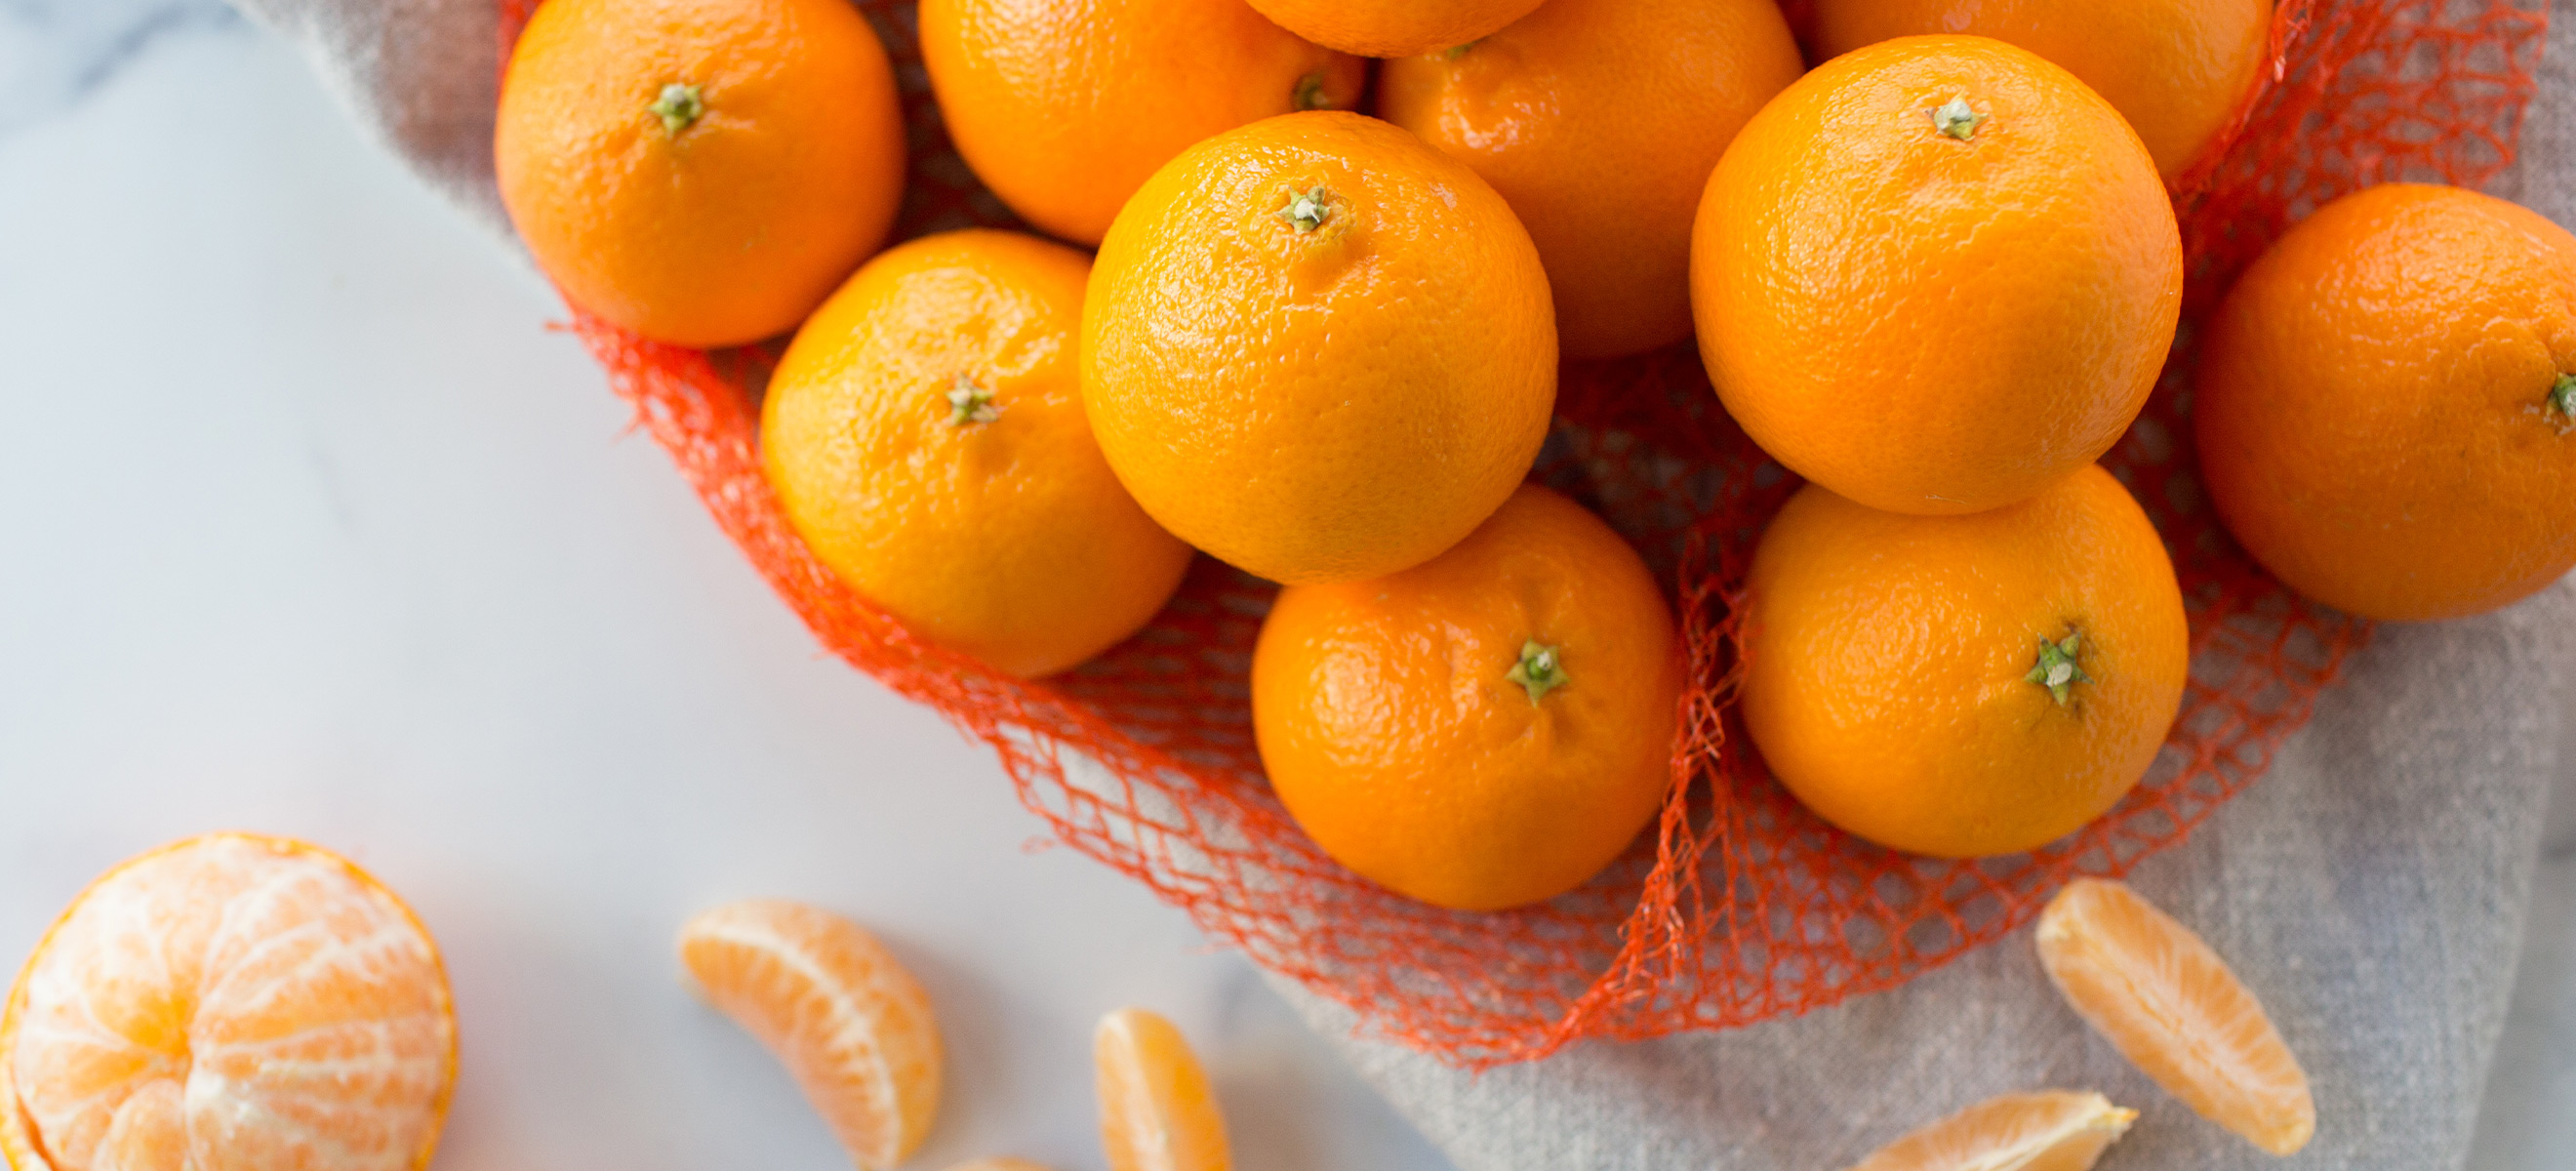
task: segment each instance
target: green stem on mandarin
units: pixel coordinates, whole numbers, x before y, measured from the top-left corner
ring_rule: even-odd
[[[2546,397],[2547,404],[2564,418],[2576,419],[2576,374],[2561,373],[2556,378],[2552,388]]]
[[[704,114],[706,109],[701,88],[697,86],[674,83],[664,86],[654,102],[648,104],[648,110],[659,118],[667,134],[675,136],[696,123]]]
[[[2027,682],[2039,685],[2047,689],[2056,703],[2062,707],[2069,702],[2072,684],[2095,682],[2080,665],[2081,641],[2080,631],[2071,630],[2063,640],[2053,643],[2043,635],[2038,638],[2039,649],[2035,666],[2022,678]]]
[[[1547,693],[1570,682],[1563,667],[1558,648],[1530,640],[1525,642],[1517,662],[1506,674],[1507,680],[1523,687],[1534,705],[1541,701]]]
[[[1991,116],[1975,112],[1963,94],[1929,111],[1937,130],[1944,135],[1963,141],[1972,139],[1979,126]]]
[[[1331,101],[1324,92],[1326,76],[1322,71],[1307,73],[1299,79],[1292,94],[1292,110],[1299,112],[1331,108]]]
[[[963,427],[974,424],[989,423],[998,418],[1002,408],[994,404],[995,392],[980,387],[969,377],[960,374],[944,397],[952,409],[947,423],[952,427]]]
[[[1463,56],[1482,42],[1478,40],[1456,45],[1447,49],[1443,55],[1444,60],[1453,61]]]
[[[1310,233],[1324,226],[1334,214],[1331,193],[1320,184],[1308,191],[1298,192],[1291,188],[1286,204],[1277,214],[1302,233]]]

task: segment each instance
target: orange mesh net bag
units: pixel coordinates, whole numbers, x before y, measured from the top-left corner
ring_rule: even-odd
[[[2271,38],[2272,64],[2226,136],[2185,176],[2178,198],[2191,268],[2182,335],[2156,396],[2106,463],[2140,498],[2172,550],[2191,617],[2193,666],[2180,717],[2150,774],[2117,809],[2071,837],[2033,854],[1971,862],[1925,860],[1873,847],[1829,827],[1797,805],[1744,746],[1733,712],[1732,597],[1757,534],[1798,482],[1753,446],[1720,408],[1690,344],[1630,359],[1564,368],[1555,429],[1533,474],[1589,505],[1634,542],[1664,577],[1681,618],[1695,680],[1672,756],[1672,790],[1657,827],[1585,888],[1538,907],[1500,914],[1449,913],[1391,894],[1337,866],[1303,836],[1265,784],[1251,735],[1247,676],[1254,638],[1275,587],[1203,558],[1152,626],[1086,667],[1042,683],[1019,682],[923,642],[836,581],[788,527],[756,460],[758,397],[774,348],[700,352],[647,342],[577,313],[573,328],[731,537],[831,652],[994,748],[1026,805],[1066,844],[1135,878],[1263,966],[1355,1011],[1363,1031],[1474,1069],[1542,1057],[1573,1041],[1729,1028],[1893,987],[2016,929],[2072,876],[2118,874],[2183,837],[2261,774],[2368,631],[2364,624],[2302,601],[2261,571],[2226,537],[2198,492],[2187,420],[2193,327],[2239,270],[2288,224],[2339,193],[2402,177],[2477,186],[2511,163],[2547,20],[2534,0],[2281,0]],[[898,236],[974,225],[1019,226],[949,146],[920,62],[910,2],[858,0],[893,54],[907,106],[913,169]],[[501,0],[505,45],[537,0]]]

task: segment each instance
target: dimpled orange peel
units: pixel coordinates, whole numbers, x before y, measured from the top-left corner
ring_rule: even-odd
[[[1455,910],[1497,910],[1551,898],[1585,882],[1616,858],[1661,809],[1671,782],[1672,745],[1685,672],[1669,609],[1643,561],[1608,525],[1554,491],[1531,483],[1461,544],[1421,566],[1378,580],[1287,588],[1278,596],[1255,647],[1252,677],[1254,731],[1266,774],[1299,825],[1337,862],[1401,894]]]
[[[833,573],[930,641],[975,655],[1002,672],[1024,677],[1054,674],[1093,656],[1148,623],[1181,581],[1192,551],[1153,522],[1119,484],[1092,437],[1080,396],[1075,351],[1088,260],[1076,250],[1020,233],[973,229],[923,237],[889,250],[866,265],[802,327],[770,379],[760,436],[763,468],[791,525]]]
[[[1272,20],[1309,41],[1349,53],[1380,58],[1401,57],[1469,44],[1502,28],[1540,6],[1540,0],[1251,0],[1254,7]]]
[[[1302,41],[1238,0],[924,0],[918,7],[923,56],[944,121],[961,155],[997,197],[1036,227],[1072,242],[1096,246],[1121,206],[1154,171],[1189,146],[1213,134],[1273,115],[1311,109],[1354,109],[1366,82],[1364,61]]]
[[[649,339],[695,348],[746,343],[790,330],[885,239],[905,187],[905,136],[891,65],[866,20],[845,0],[549,0],[537,8],[516,43],[502,87],[494,139],[497,182],[508,216],[539,266],[575,305]]]
[[[2089,466],[2023,503],[1961,517],[1906,516],[1864,508],[1811,483],[1789,501],[1761,537],[1746,584],[1740,709],[1748,732],[1777,779],[1819,816],[1856,835],[1890,848],[1940,857],[1979,857],[2028,851],[2068,834],[2112,807],[2141,778],[2163,744],[2182,699],[2189,635],[2175,572],[2154,527],[2128,492],[2099,466]]]
[[[1893,39],[1841,56],[1810,72],[1754,116],[1712,173],[1696,217],[1691,258],[1693,309],[1703,361],[1726,409],[1764,450],[1806,478],[1873,509],[1922,514],[1974,512],[2025,499],[2105,453],[2144,405],[2175,336],[2182,286],[2182,248],[2174,212],[2148,152],[2116,111],[2065,70],[1999,40],[1944,36]]]
[[[2576,237],[2533,211],[2481,194],[2443,185],[2391,184],[2344,196],[2295,226],[2241,276],[2207,328],[2193,399],[2201,473],[2220,518],[2249,553],[2294,590],[2354,614],[2391,621],[2441,619],[2487,612],[2543,590],[2576,562],[2576,388]]]
[[[1290,584],[1372,578],[1423,562],[1460,540],[1506,499],[1531,467],[1553,411],[1557,350],[1547,280],[1530,239],[1501,197],[1472,171],[1391,124],[1351,113],[1309,112],[1268,119],[1202,141],[1156,173],[1119,214],[1098,252],[1083,309],[1082,392],[1094,433],[1113,470],[1150,516],[1188,543],[1262,577]]]
[[[2273,20],[2272,0],[2127,0],[2113,5],[2083,0],[1815,0],[1815,40],[1825,58],[1898,36],[1953,33],[1993,37],[2029,50],[2069,70],[2116,108],[2139,134],[2165,177],[2172,180],[2199,159],[2254,88],[2268,47]]]
[[[1550,279],[1563,351],[1570,358],[1614,357],[1677,342],[1691,333],[1688,261],[1693,216],[1708,175],[1745,121],[1804,70],[1797,49],[1773,0],[1554,0],[1492,35],[1451,50],[1389,61],[1381,71],[1380,113],[1478,171],[1509,201],[1535,241]]]

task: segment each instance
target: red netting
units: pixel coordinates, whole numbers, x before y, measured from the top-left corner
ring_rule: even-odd
[[[1094,663],[1048,683],[1022,683],[920,642],[831,577],[785,524],[755,459],[757,398],[770,350],[696,352],[642,341],[584,317],[573,326],[732,538],[833,652],[901,694],[932,706],[998,752],[1023,801],[1069,845],[1136,878],[1261,964],[1355,1011],[1363,1030],[1474,1068],[1539,1057],[1581,1038],[1633,1039],[1744,1024],[1892,987],[2015,929],[2072,875],[2114,875],[2175,842],[2258,776],[2368,629],[2289,594],[2232,546],[2199,496],[2186,419],[2191,327],[2237,270],[2292,220],[2341,192],[2400,177],[2479,185],[2510,162],[2547,22],[2536,0],[2283,0],[2273,29],[2273,62],[2230,139],[2194,169],[2180,198],[2191,264],[2185,328],[2162,387],[2107,463],[2135,490],[2172,548],[2193,624],[2193,669],[2180,720],[2147,779],[2112,814],[2036,854],[1974,862],[1935,862],[1876,849],[1820,823],[1776,785],[1734,732],[1729,597],[1758,531],[1796,482],[1751,445],[1719,407],[1688,344],[1634,359],[1565,367],[1556,429],[1534,474],[1587,503],[1635,541],[1671,583],[1697,680],[1673,757],[1674,788],[1658,827],[1598,880],[1547,905],[1505,914],[1446,913],[1390,894],[1336,866],[1304,838],[1266,787],[1249,731],[1248,658],[1273,587],[1203,558],[1151,627]],[[894,54],[908,109],[914,171],[899,233],[1016,223],[949,147],[919,61],[910,2],[858,0]],[[505,45],[535,0],[503,0]]]

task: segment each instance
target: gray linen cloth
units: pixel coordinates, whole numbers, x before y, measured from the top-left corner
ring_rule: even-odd
[[[2285,1162],[2259,1154],[2169,1099],[2084,1028],[2046,986],[2025,932],[1894,991],[1728,1033],[1579,1047],[1551,1060],[1470,1076],[1408,1051],[1353,1039],[1352,1020],[1337,1007],[1282,981],[1282,992],[1465,1171],[1640,1171],[1670,1168],[1812,1169],[1844,1166],[1910,1126],[1997,1093],[2049,1086],[2099,1089],[2145,1116],[2103,1162],[2105,1169],[2303,1166],[2424,1171],[2463,1163],[2512,981],[2547,796],[2571,699],[2571,652],[2576,652],[2576,588],[2564,584],[2500,614],[2443,625],[2385,626],[2263,778],[2179,847],[2140,866],[2133,884],[2207,937],[2263,999],[2308,1069],[2317,1094],[2319,1134],[2308,1150]],[[490,171],[497,49],[494,0],[236,0],[249,14],[300,45],[366,130],[477,219],[506,234]],[[2495,188],[2565,224],[2576,220],[2576,0],[2558,0],[2541,93],[2524,136],[2524,165]]]

